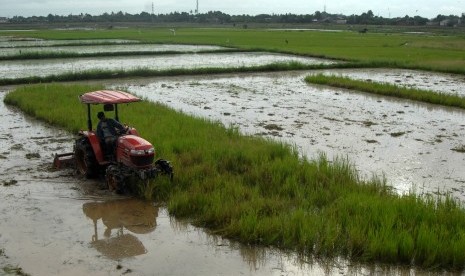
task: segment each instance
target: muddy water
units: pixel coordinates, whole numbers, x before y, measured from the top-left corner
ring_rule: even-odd
[[[31,53],[53,52],[56,53],[79,53],[77,54],[96,53],[131,52],[165,52],[169,51],[186,52],[213,51],[226,49],[225,47],[202,45],[183,45],[161,44],[117,44],[113,45],[77,46],[37,47],[24,47],[2,48],[0,52],[0,56],[10,56]]]
[[[300,62],[306,64],[327,64],[334,63],[333,61],[279,54],[265,53],[253,52],[255,53],[216,53],[185,55],[140,56],[109,57],[101,58],[59,59],[24,60],[18,61],[0,61],[0,78],[6,78],[10,79],[34,76],[46,76],[74,72],[79,72],[91,70],[128,70],[146,68],[156,70],[178,69],[185,68],[190,69],[215,67],[226,68],[235,68],[245,66],[256,66],[279,62]]]
[[[134,93],[154,101],[162,102],[186,113],[221,121],[226,125],[236,126],[246,134],[259,135],[281,140],[297,146],[302,155],[313,158],[323,152],[330,158],[348,158],[356,167],[362,177],[369,178],[373,175],[386,176],[388,183],[401,193],[412,191],[419,193],[434,193],[438,191],[450,193],[465,201],[465,153],[453,150],[465,146],[465,111],[409,101],[306,84],[303,77],[314,72],[294,73],[256,74],[228,76],[177,78],[161,78],[139,84],[126,83],[120,85]],[[337,73],[356,76],[374,76],[373,72],[345,71],[341,70]],[[381,71],[376,73],[380,78],[385,74],[402,75],[403,70],[395,74],[395,70]],[[455,79],[453,86],[463,87],[465,83]],[[416,78],[415,72],[408,72]]]
[[[185,222],[175,220],[169,216],[165,208],[149,203],[114,195],[107,191],[98,189],[98,181],[77,178],[71,170],[53,171],[50,167],[53,153],[71,151],[73,135],[48,126],[24,115],[20,112],[3,104],[4,90],[0,89],[0,195],[0,276],[4,267],[18,267],[30,275],[242,275],[301,275],[346,274],[351,272],[375,271],[381,269],[350,266],[344,262],[315,263],[308,260],[304,261],[294,254],[275,250],[241,245],[212,235]]]

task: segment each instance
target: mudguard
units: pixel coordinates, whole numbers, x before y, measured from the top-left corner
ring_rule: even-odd
[[[100,165],[105,164],[106,162],[104,159],[104,157],[99,138],[97,136],[94,131],[81,131],[80,134],[88,138],[91,145],[97,161],[99,164]]]

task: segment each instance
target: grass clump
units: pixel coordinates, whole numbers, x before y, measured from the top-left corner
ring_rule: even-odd
[[[451,150],[462,153],[465,153],[465,145],[460,145],[458,146],[457,146],[451,149]]]
[[[30,274],[24,272],[22,268],[17,266],[8,265],[2,268],[3,272],[7,275],[11,275],[26,276],[30,276]]]
[[[342,256],[354,260],[412,265],[430,268],[442,268],[460,270],[465,269],[465,212],[458,202],[448,197],[443,198],[423,197],[415,195],[400,196],[392,192],[383,180],[362,181],[349,161],[345,159],[330,161],[323,155],[314,160],[300,159],[295,147],[257,137],[242,136],[236,128],[226,128],[219,123],[191,117],[174,111],[160,104],[143,102],[129,105],[120,105],[121,121],[136,127],[144,138],[153,143],[159,156],[172,161],[175,171],[174,183],[158,178],[149,188],[140,192],[157,200],[165,201],[171,214],[180,217],[190,218],[196,225],[210,228],[215,233],[250,244],[272,245],[295,250],[311,256],[334,257]],[[74,132],[86,126],[86,110],[84,105],[77,104],[77,95],[100,87],[49,84],[21,87],[6,95],[5,102],[17,106],[32,115]],[[94,119],[98,110],[94,108]]]
[[[361,91],[376,94],[401,98],[434,104],[461,108],[465,108],[465,98],[458,95],[449,94],[426,90],[416,89],[385,83],[374,82],[370,81],[356,80],[346,77],[331,75],[317,74],[308,76],[305,78],[306,82],[311,83],[325,85],[342,88]]]

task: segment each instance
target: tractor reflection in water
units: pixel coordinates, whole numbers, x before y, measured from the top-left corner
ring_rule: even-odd
[[[146,202],[135,199],[123,199],[104,202],[92,202],[83,204],[83,211],[85,215],[93,221],[94,229],[91,245],[106,257],[115,260],[141,255],[148,252],[140,240],[135,236],[125,232],[129,231],[135,234],[146,234],[154,231],[156,227],[156,219],[158,215],[158,208],[149,202]],[[99,238],[99,219],[105,227],[102,237]]]

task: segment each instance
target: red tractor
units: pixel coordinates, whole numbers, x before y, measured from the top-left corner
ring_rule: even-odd
[[[105,180],[109,189],[121,192],[130,189],[127,184],[128,179],[134,176],[144,181],[152,179],[161,174],[168,175],[171,179],[173,176],[173,169],[169,161],[159,159],[154,162],[155,152],[154,148],[151,143],[140,137],[136,129],[128,126],[121,132],[116,137],[114,146],[108,149],[108,145],[97,136],[96,131],[92,129],[91,109],[91,105],[102,104],[105,112],[114,112],[114,119],[119,123],[118,108],[118,104],[137,102],[141,99],[128,93],[120,91],[102,90],[99,91],[89,92],[79,96],[80,102],[87,105],[87,123],[88,131],[79,131],[79,138],[75,141],[74,152],[56,155],[54,165],[59,168],[65,162],[71,163],[73,160],[79,173],[89,178],[97,177],[101,172],[105,172]]]

